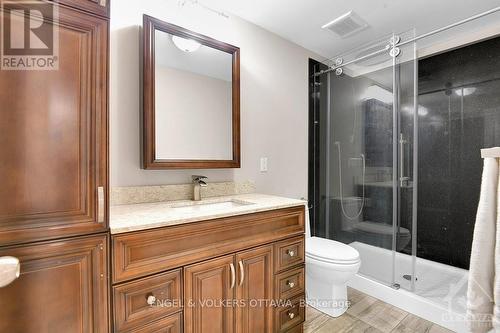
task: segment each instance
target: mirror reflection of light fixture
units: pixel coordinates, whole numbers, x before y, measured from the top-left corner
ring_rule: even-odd
[[[386,104],[392,104],[394,99],[393,94],[393,93],[377,85],[370,85],[364,92],[361,97],[362,101],[363,100],[375,99]]]
[[[198,50],[201,45],[200,43],[194,40],[184,38],[177,36],[173,35],[175,36],[172,36],[172,40],[176,47],[182,51],[187,52],[193,52],[197,50]]]
[[[476,90],[476,88],[474,87],[468,87],[464,88],[460,88],[455,90],[455,94],[459,96],[467,96],[473,94]]]
[[[425,107],[419,104],[418,107],[418,115],[424,117],[428,115],[429,114],[429,110]],[[407,105],[402,107],[402,111],[405,113],[410,115],[413,114],[414,108]]]

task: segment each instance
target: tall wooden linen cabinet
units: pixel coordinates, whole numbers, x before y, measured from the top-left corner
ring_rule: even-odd
[[[58,19],[53,21],[59,35],[58,70],[0,70],[0,256],[15,256],[21,261],[21,275],[17,280],[0,290],[0,333],[109,332],[109,278],[108,257],[109,245],[108,222],[108,69],[109,35],[109,0],[60,0],[51,2],[58,9]]]

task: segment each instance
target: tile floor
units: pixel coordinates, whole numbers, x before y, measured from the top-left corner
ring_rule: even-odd
[[[348,292],[351,306],[344,315],[337,318],[330,317],[310,307],[307,307],[306,314],[306,321],[304,325],[304,333],[342,333],[346,332],[387,333],[447,333],[452,332],[442,327],[408,313],[400,309],[362,293],[354,289],[349,288]]]

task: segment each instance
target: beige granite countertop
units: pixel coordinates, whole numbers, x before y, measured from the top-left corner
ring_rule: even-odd
[[[210,198],[197,202],[189,200],[172,201],[111,206],[110,211],[110,228],[111,234],[116,234],[134,231],[175,225],[218,218],[252,213],[296,206],[305,205],[306,201],[275,196],[259,194],[245,194]],[[223,203],[228,202],[233,202],[237,207],[229,207],[230,204],[216,205],[220,207],[210,207],[206,204]],[[188,206],[192,207],[199,205],[203,205],[205,207],[193,208],[190,212]]]

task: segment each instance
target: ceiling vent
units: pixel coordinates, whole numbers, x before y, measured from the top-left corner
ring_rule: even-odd
[[[333,32],[342,38],[346,38],[351,36],[367,28],[368,24],[355,13],[353,11],[349,11],[341,16],[326,24],[322,26],[323,29],[327,29]]]

